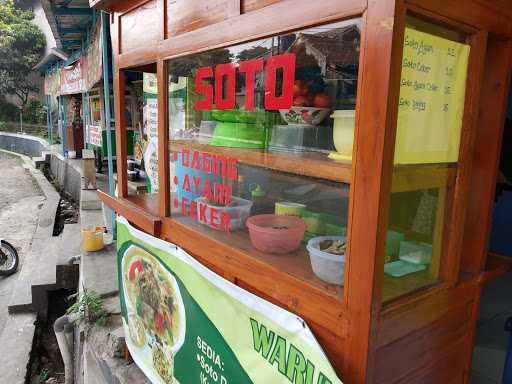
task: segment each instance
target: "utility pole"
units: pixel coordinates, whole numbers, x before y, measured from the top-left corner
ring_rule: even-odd
[[[110,91],[109,80],[111,67],[109,67],[108,52],[108,45],[109,35],[107,29],[109,25],[109,15],[102,11],[101,14],[102,49],[102,64],[103,74],[104,108],[107,148],[108,169],[109,193],[111,196],[115,196],[115,189],[113,173],[113,158],[111,122],[110,95]],[[112,230],[115,238],[116,234],[116,217],[114,212],[112,212]]]
[[[19,106],[20,114],[20,126],[21,134],[23,134],[23,107],[21,106]]]

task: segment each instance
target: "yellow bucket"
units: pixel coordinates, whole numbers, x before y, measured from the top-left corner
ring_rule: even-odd
[[[86,228],[82,230],[82,245],[84,250],[90,252],[98,251],[103,249],[104,245],[103,240],[103,234],[104,228],[99,226],[95,227]]]

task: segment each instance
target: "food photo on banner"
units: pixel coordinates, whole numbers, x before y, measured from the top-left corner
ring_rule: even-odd
[[[320,384],[341,383],[322,349],[303,319],[256,296],[231,283],[205,267],[179,247],[148,235],[132,227],[125,218],[119,217],[117,229],[118,239],[117,246],[118,278],[122,313],[127,345],[135,362],[153,383],[174,384],[210,383],[229,384],[254,383],[277,383]]]

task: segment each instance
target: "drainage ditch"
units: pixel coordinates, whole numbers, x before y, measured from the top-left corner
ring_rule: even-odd
[[[61,384],[65,382],[64,371],[64,365],[53,328],[54,321],[64,315],[67,309],[71,304],[67,298],[76,292],[76,289],[60,289],[47,291],[47,300],[48,306],[45,314],[39,314],[36,326],[28,373],[25,384]],[[53,236],[60,236],[66,224],[78,223],[79,217],[79,209],[78,205],[67,192],[61,189],[57,181],[51,173],[50,168],[47,164],[41,170],[47,179],[59,193],[61,197],[56,213]],[[78,287],[78,265],[57,266],[56,273],[60,274],[64,282],[68,280],[65,287]]]
[[[39,318],[36,323],[36,327],[30,365],[30,373],[27,377],[26,384],[60,384],[64,383],[64,366],[53,328],[55,320],[64,315],[70,304],[67,298],[76,291],[63,289],[48,292],[48,311],[46,319]]]
[[[70,194],[63,190],[60,186],[57,180],[53,175],[48,165],[44,165],[41,170],[46,178],[54,187],[59,193],[61,197],[57,210],[53,231],[53,236],[58,236],[62,233],[65,224],[73,224],[78,223],[79,217],[79,207],[76,201],[73,200]]]

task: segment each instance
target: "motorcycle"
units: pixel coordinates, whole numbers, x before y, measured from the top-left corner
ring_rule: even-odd
[[[16,272],[19,263],[19,259],[18,254],[16,250],[11,244],[4,240],[0,238],[0,276],[7,276],[12,274]]]

